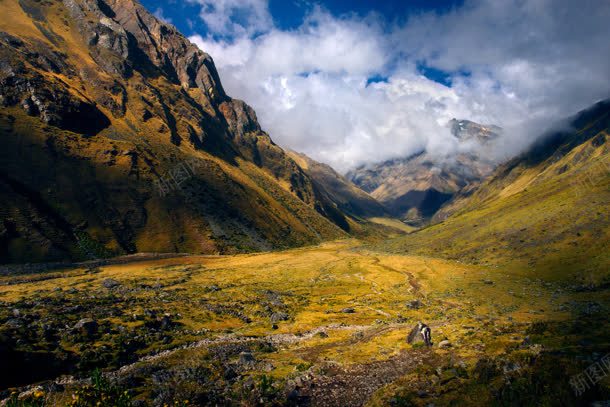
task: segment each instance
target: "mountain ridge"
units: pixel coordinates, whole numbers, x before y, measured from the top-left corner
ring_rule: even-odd
[[[1,218],[2,262],[45,261],[99,257],[143,251],[158,252],[226,253],[298,246],[347,236],[340,226],[346,219],[320,192],[299,166],[260,128],[254,111],[245,103],[227,96],[211,58],[192,44],[173,27],[158,20],[136,1],[68,0],[55,3],[41,3],[30,0],[6,0],[3,6],[8,18],[0,23],[0,106],[0,127],[5,150],[0,157],[1,193],[6,205]],[[184,163],[197,163],[189,170]]]

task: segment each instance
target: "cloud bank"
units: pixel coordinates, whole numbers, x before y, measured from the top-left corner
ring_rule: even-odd
[[[395,25],[374,14],[363,17],[355,15],[334,16],[319,6],[311,7],[301,26],[288,32],[274,26],[266,0],[192,0],[202,4],[201,15],[208,29],[208,35],[193,35],[190,40],[213,57],[228,93],[247,102],[255,108],[261,124],[278,144],[305,153],[342,171],[364,164],[410,155],[423,149],[442,157],[457,150],[446,123],[453,117],[498,125],[505,128],[502,152],[507,156],[518,152],[555,121],[610,96],[610,3],[601,1],[542,0],[466,1],[464,5],[446,12],[411,15],[403,24]],[[422,73],[430,69],[446,73],[446,84],[431,80]]]

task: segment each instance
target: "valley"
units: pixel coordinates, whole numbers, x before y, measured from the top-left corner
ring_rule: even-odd
[[[0,183],[0,407],[380,406],[579,406],[610,406],[610,94],[599,90],[608,84],[606,58],[572,57],[572,44],[590,43],[594,56],[607,47],[607,35],[594,33],[593,15],[599,15],[606,32],[608,18],[596,11],[585,19],[588,37],[553,46],[551,39],[569,37],[564,19],[571,8],[532,7],[527,0],[514,7],[528,14],[542,8],[545,23],[494,42],[491,52],[461,43],[456,56],[425,49],[438,33],[472,26],[458,17],[486,7],[486,2],[432,8],[430,13],[411,8],[393,22],[375,10],[334,14],[316,2],[295,2],[293,27],[277,25],[269,2],[198,1],[157,3],[132,0],[0,0]],[[498,3],[479,28],[526,20]],[[503,42],[527,37],[527,46],[543,39],[540,49],[514,56],[525,44],[508,44],[502,64],[491,64]],[[531,59],[549,49],[555,50],[542,62]],[[247,103],[228,94],[250,98],[261,117]],[[444,18],[457,18],[448,24],[435,25]]]
[[[609,325],[605,318],[610,301],[607,290],[586,289],[570,280],[548,280],[525,270],[477,265],[422,256],[390,254],[373,250],[365,243],[353,239],[279,252],[226,256],[186,256],[105,266],[83,265],[79,268],[0,277],[2,360],[19,360],[11,374],[2,374],[3,389],[39,380],[38,399],[52,405],[70,404],[77,394],[87,398],[89,372],[96,367],[128,394],[130,402],[147,399],[154,405],[177,404],[354,405],[426,405],[433,399],[437,405],[505,403],[555,397],[557,391],[574,403],[601,396],[610,382],[606,379],[578,398],[569,385],[570,377],[596,360],[581,359],[583,354],[601,358],[608,350]],[[407,344],[406,337],[416,321],[423,321],[432,327],[434,347]],[[551,378],[544,368],[550,364],[556,365]],[[118,397],[111,387],[106,397]],[[595,325],[594,333],[582,328]]]

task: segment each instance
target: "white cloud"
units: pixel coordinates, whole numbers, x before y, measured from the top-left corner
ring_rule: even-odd
[[[155,17],[164,22],[170,24],[172,23],[172,19],[164,15],[164,10],[160,7],[158,7],[153,14]]]
[[[205,23],[209,31],[217,35],[224,36],[253,35],[266,31],[273,26],[272,18],[269,12],[267,0],[187,0],[202,5],[200,16]]]
[[[343,171],[360,164],[408,155],[424,148],[441,155],[449,153],[456,148],[444,124],[453,117],[469,119],[483,123],[495,123],[508,129],[503,147],[506,154],[515,153],[546,125],[609,95],[610,71],[610,45],[607,24],[610,19],[610,3],[587,1],[576,3],[569,0],[509,0],[501,2],[467,1],[464,6],[444,14],[425,14],[411,17],[403,26],[388,28],[377,18],[352,16],[337,18],[319,8],[313,8],[301,26],[296,30],[282,31],[272,25],[266,2],[227,0],[215,2],[213,10],[207,0],[198,0],[204,7],[202,17],[210,29],[220,35],[232,34],[231,38],[192,36],[191,41],[213,56],[228,94],[245,100],[255,108],[261,124],[280,145],[302,151]],[[418,73],[417,64],[421,63],[453,73],[451,88],[430,80]],[[377,75],[388,77],[387,82],[367,84],[367,78]],[[236,7],[245,14],[234,14]]]

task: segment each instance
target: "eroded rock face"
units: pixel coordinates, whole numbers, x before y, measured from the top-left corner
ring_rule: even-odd
[[[18,105],[29,115],[38,117],[45,123],[63,129],[90,136],[98,133],[111,124],[108,117],[98,109],[93,102],[75,96],[53,82],[46,81],[39,75],[34,75],[30,77],[19,75],[7,75],[0,78],[0,104],[6,107]]]
[[[217,72],[211,57],[192,44],[173,27],[158,20],[136,2],[131,0],[64,0],[64,3],[74,18],[78,21],[80,30],[87,39],[93,56],[108,72],[126,77],[130,76],[135,69],[145,76],[154,77],[162,75],[186,88],[199,88],[210,102],[222,102],[226,97]],[[87,17],[93,17],[90,21]]]

